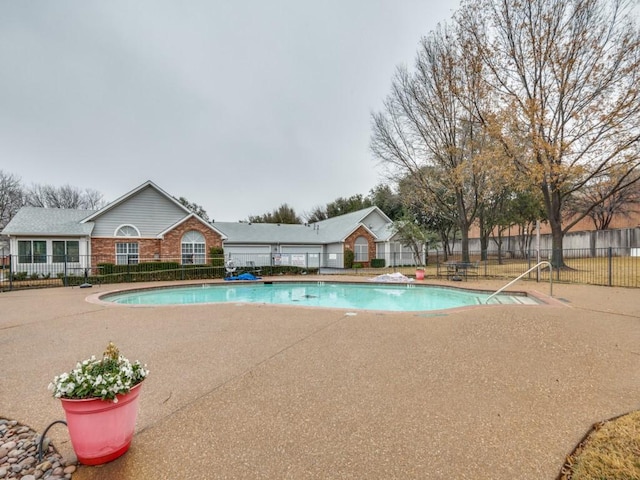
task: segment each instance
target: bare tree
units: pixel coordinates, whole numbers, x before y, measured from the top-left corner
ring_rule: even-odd
[[[97,209],[103,206],[105,202],[102,199],[102,194],[92,189],[87,189],[83,191],[76,187],[69,185],[58,187],[47,185],[33,184],[25,193],[25,204],[29,206],[48,208],[75,209]]]
[[[456,223],[461,234],[462,259],[469,262],[469,229],[476,218],[489,173],[494,164],[487,162],[483,155],[487,136],[478,119],[476,111],[487,104],[486,82],[482,81],[483,69],[475,44],[463,36],[464,32],[454,27],[440,27],[421,41],[413,76],[404,68],[399,68],[393,82],[392,91],[384,105],[384,111],[373,115],[372,150],[376,157],[400,177],[411,176],[422,191],[425,202],[437,205],[446,216]],[[449,195],[442,196],[443,191],[451,192],[454,202]]]
[[[310,212],[304,212],[302,216],[305,220],[306,223],[314,223],[320,221],[325,220],[329,218],[327,212],[326,207],[320,206],[314,206]]]
[[[205,209],[200,205],[196,203],[191,202],[184,197],[179,197],[178,200],[181,204],[200,217],[205,221],[210,222],[210,219]]]
[[[4,171],[0,170],[0,231],[4,228],[23,205],[24,201],[23,191],[19,177]]]
[[[97,210],[105,206],[106,202],[102,194],[98,191],[94,189],[86,188],[82,195],[84,204],[84,208],[91,210]]]
[[[618,189],[611,195],[612,185],[618,184],[618,178],[606,176],[602,178],[595,179],[585,186],[571,198],[567,202],[567,208],[570,216],[580,215],[585,211],[590,211],[587,215],[592,221],[596,230],[604,230],[608,229],[613,219],[617,216],[629,218],[634,212],[640,212],[640,182],[631,183],[625,188]],[[637,171],[634,176],[640,175]]]
[[[491,73],[490,85],[499,95],[505,115],[499,125],[491,125],[492,118],[483,117],[485,126],[500,139],[505,152],[512,160],[522,181],[532,183],[541,189],[553,241],[553,264],[563,266],[562,245],[564,234],[579,221],[619,192],[639,180],[632,174],[640,161],[638,142],[640,138],[640,35],[633,21],[632,2],[627,0],[466,0],[458,17],[459,24],[473,37],[482,54],[483,62]],[[579,213],[563,224],[564,203],[599,177],[610,176],[613,171],[617,180],[606,184],[606,189]]]

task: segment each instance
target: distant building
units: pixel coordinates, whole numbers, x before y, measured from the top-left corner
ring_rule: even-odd
[[[183,264],[205,264],[211,261],[209,253],[211,247],[223,247],[226,259],[234,259],[240,267],[245,262],[254,262],[257,266],[282,265],[343,268],[345,250],[354,251],[354,261],[366,266],[375,258],[385,259],[386,265],[417,264],[412,253],[397,240],[391,221],[377,206],[307,225],[287,225],[233,222],[209,223],[191,211],[151,181],[147,181],[99,210],[73,210],[25,207],[20,210],[1,233],[8,238],[14,271],[58,273],[62,271],[94,269],[100,263],[128,264],[157,261],[177,261]]]

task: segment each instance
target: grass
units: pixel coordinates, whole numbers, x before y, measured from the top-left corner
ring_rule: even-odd
[[[596,424],[584,439],[567,459],[558,480],[640,480],[640,411],[636,411],[608,421]]]
[[[640,257],[612,257],[610,265],[608,257],[592,257],[588,258],[565,258],[567,268],[553,271],[553,282],[584,284],[624,287],[640,287]],[[479,262],[478,274],[479,278],[502,278],[510,280],[515,278],[533,266],[537,262],[524,259],[504,259],[502,264],[498,264],[497,259],[491,259],[485,262]],[[395,271],[411,276],[415,275],[415,267],[388,267],[379,269],[373,268],[362,268],[355,271],[356,275],[374,276]],[[437,266],[433,260],[425,269],[425,278],[446,278],[446,269],[441,269],[439,277]],[[540,281],[549,281],[549,269],[541,268]],[[535,270],[527,277],[533,280],[537,279]],[[458,260],[452,257],[452,261]]]

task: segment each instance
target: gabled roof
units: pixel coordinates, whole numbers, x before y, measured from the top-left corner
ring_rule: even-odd
[[[327,219],[316,223],[321,230],[329,230],[334,236],[339,237],[342,242],[362,224],[373,236],[377,240],[387,240],[390,238],[388,226],[392,222],[386,214],[376,206],[374,206]],[[387,223],[384,228],[376,228],[372,225],[368,225],[366,222],[367,217],[376,211]]]
[[[83,223],[82,221],[96,212],[92,210],[61,209],[34,207],[22,207],[1,233],[5,235],[11,235],[48,236],[52,235],[63,236],[86,236],[91,234],[94,224],[90,222]]]
[[[378,240],[386,240],[391,236],[387,227],[375,229],[364,222],[369,215],[376,211],[387,221],[392,222],[377,206],[365,209],[332,218],[307,225],[293,224],[248,223],[228,222],[215,222],[215,226],[226,235],[228,243],[235,243],[258,244],[262,243],[317,244],[325,244],[342,242],[359,227],[363,226]]]
[[[139,186],[128,192],[99,210],[94,212],[94,213],[82,221],[87,222],[92,221],[117,206],[122,204],[145,188],[150,187],[154,189],[185,212],[185,215],[189,215],[193,213],[172,196],[159,187],[152,181],[148,180]],[[205,220],[197,216],[203,223],[208,224]]]
[[[226,238],[223,232],[218,229],[213,225],[205,221],[200,217],[194,213],[191,214],[181,219],[158,234],[157,236],[159,239],[183,223],[192,218],[196,219],[206,226],[220,234],[223,240],[227,239]]]
[[[317,222],[317,224],[324,225],[337,225],[341,224],[348,225],[352,225],[361,223],[373,212],[378,212],[387,222],[391,223],[391,221],[387,215],[377,206],[373,206],[367,208],[341,215]]]

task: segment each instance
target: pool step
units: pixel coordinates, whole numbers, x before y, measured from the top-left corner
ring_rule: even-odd
[[[498,304],[509,305],[513,304],[528,305],[539,305],[539,303],[536,299],[523,295],[506,295],[502,294],[492,298],[489,303],[492,304]]]

